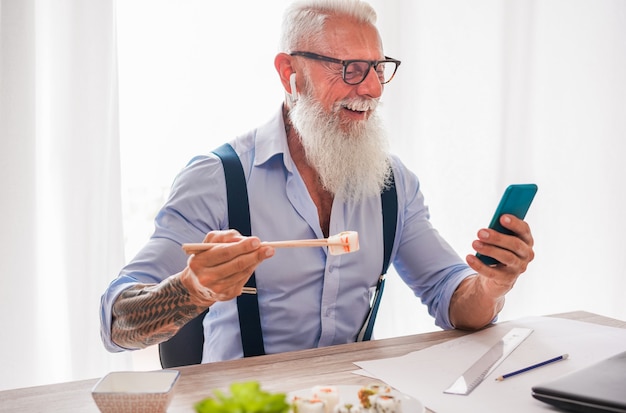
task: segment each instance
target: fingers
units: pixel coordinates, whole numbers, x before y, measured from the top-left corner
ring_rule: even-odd
[[[200,266],[215,266],[228,263],[239,257],[247,256],[248,261],[253,259],[254,252],[260,249],[260,240],[256,237],[245,237],[236,232],[224,231],[224,233],[216,234],[211,233],[205,237],[205,242],[217,244],[205,250],[196,254],[194,262]],[[237,261],[232,264],[243,268],[251,265]]]
[[[519,261],[527,264],[534,259],[534,253],[533,249],[534,241],[527,223],[511,215],[504,215],[501,219],[501,224],[513,233],[513,235],[505,234],[499,232],[492,229],[481,229],[478,233],[478,240],[474,241],[472,245],[475,250],[479,253],[493,258],[505,265],[514,265]]]
[[[245,237],[233,230],[226,231],[215,231],[207,234],[204,241],[218,244],[200,253],[190,256],[188,266],[197,277],[200,284],[209,289],[219,301],[229,300],[241,294],[244,285],[259,264],[274,254],[273,247],[262,246],[259,239],[255,237]]]
[[[493,284],[498,288],[507,290],[511,288],[519,275],[526,271],[529,264],[535,257],[533,248],[534,242],[530,229],[527,223],[511,215],[503,215],[500,219],[500,223],[507,229],[511,231],[513,235],[504,234],[491,229],[481,229],[478,233],[478,239],[472,243],[472,247],[479,253],[494,258],[501,263],[494,266],[487,266],[473,255],[468,255],[466,259],[468,264],[478,273],[491,279]]]
[[[529,225],[524,221],[512,215],[504,214],[500,219],[500,223],[506,228],[510,230],[526,244],[533,248],[534,240],[531,233]]]
[[[217,243],[222,242],[234,242],[242,240],[246,238],[242,235],[235,229],[231,229],[227,230],[222,230],[212,231],[206,234],[205,238],[204,238],[203,242],[208,243],[213,242]]]

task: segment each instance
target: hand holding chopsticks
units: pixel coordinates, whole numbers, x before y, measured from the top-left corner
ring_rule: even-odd
[[[330,255],[339,255],[359,250],[358,233],[354,231],[345,231],[335,235],[331,236],[325,239],[296,240],[284,241],[278,241],[262,242],[261,246],[271,246],[275,248],[313,247],[321,247],[328,246]],[[187,243],[182,245],[183,250],[188,254],[198,254],[220,244],[218,243]]]

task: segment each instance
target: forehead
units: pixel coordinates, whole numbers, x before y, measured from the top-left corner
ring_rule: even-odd
[[[335,57],[342,59],[362,59],[375,60],[383,58],[382,46],[377,28],[368,23],[360,22],[352,18],[344,17],[332,17],[327,20],[324,28],[321,47],[324,49],[323,52]]]

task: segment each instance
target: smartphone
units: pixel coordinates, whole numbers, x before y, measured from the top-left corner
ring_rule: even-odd
[[[501,199],[490,223],[488,227],[504,234],[512,235],[513,233],[502,226],[499,221],[502,214],[510,214],[515,216],[520,219],[524,219],[538,189],[536,184],[515,184],[507,187]],[[494,265],[500,262],[490,257],[477,253],[476,255],[481,261],[487,265]]]

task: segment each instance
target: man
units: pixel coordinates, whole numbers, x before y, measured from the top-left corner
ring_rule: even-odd
[[[282,31],[282,51],[275,57],[275,66],[286,94],[286,101],[271,122],[231,142],[243,165],[248,191],[253,237],[244,237],[229,228],[224,173],[220,159],[212,154],[194,159],[177,177],[169,199],[156,218],[156,231],[147,244],[112,283],[102,298],[102,338],[109,351],[143,348],[169,339],[183,325],[210,307],[204,322],[204,363],[243,356],[236,300],[249,277],[255,271],[263,342],[267,354],[355,341],[369,307],[370,291],[376,285],[383,259],[380,194],[394,176],[398,205],[397,229],[391,259],[400,277],[425,304],[441,328],[477,329],[491,323],[503,306],[505,296],[534,257],[532,236],[528,224],[507,214],[500,222],[516,235],[506,235],[482,228],[472,248],[503,263],[490,268],[469,254],[465,264],[430,224],[417,177],[390,153],[376,110],[384,85],[391,80],[400,62],[385,57],[371,6],[358,0],[329,1],[315,0],[292,4],[286,11]],[[300,248],[275,250],[259,241],[324,238],[345,230],[358,231],[361,250],[341,256],[330,256],[324,248]],[[201,241],[219,244],[187,258],[180,244]]]

